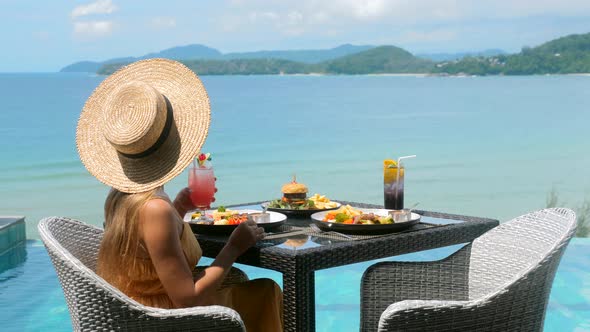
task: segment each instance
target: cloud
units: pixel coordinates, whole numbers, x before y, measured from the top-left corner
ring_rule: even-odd
[[[233,31],[237,30],[241,27],[249,26],[253,24],[262,26],[262,29],[270,28],[279,31],[285,35],[294,36],[301,35],[308,31],[314,26],[320,23],[325,22],[328,18],[326,14],[322,12],[316,12],[309,15],[299,10],[292,10],[280,12],[268,11],[251,11],[247,16],[247,20],[244,20],[238,16],[225,17],[224,28],[227,31]]]
[[[74,23],[74,34],[79,37],[86,38],[91,37],[101,37],[109,35],[113,32],[114,25],[112,21],[79,21]]]
[[[276,2],[268,0],[253,0],[249,1],[234,1],[230,3],[229,13],[223,21],[225,30],[237,31],[243,29],[255,29],[275,31],[288,36],[296,36],[308,33],[316,34],[323,31],[346,31],[352,24],[356,26],[383,22],[394,25],[414,24],[414,20],[419,20],[431,22],[437,19],[448,18],[456,15],[454,8],[459,0],[425,0],[420,5],[418,1],[396,0],[325,0],[321,1],[311,0],[300,0],[296,2]],[[238,13],[247,12],[246,19]],[[440,6],[441,2],[447,6]]]
[[[248,1],[230,1],[230,11],[242,12],[246,11],[250,13],[250,17],[261,19],[267,18],[279,22],[288,22],[290,13],[297,13],[302,16],[296,22],[305,28],[316,24],[345,25],[353,23],[385,23],[401,25],[432,24],[490,19],[523,18],[534,16],[575,16],[590,15],[590,1],[586,0],[477,0],[362,0],[306,0],[277,2],[272,0],[252,0]]]
[[[80,18],[87,16],[104,14],[102,15],[108,15],[118,10],[117,6],[113,4],[112,0],[97,0],[97,1],[75,7],[72,11],[70,16],[71,16],[73,23],[73,35],[79,39],[93,39],[110,35],[113,31],[114,27],[114,21],[105,19],[99,20],[87,20],[81,21]]]
[[[251,12],[248,16],[250,22],[255,23],[259,23],[265,25],[269,25],[273,28],[280,30],[287,35],[294,36],[303,34],[306,30],[305,25],[307,24],[306,19],[300,11],[292,11],[285,13],[278,13],[270,11],[262,11],[260,12]]]
[[[502,47],[510,49],[518,48],[522,44],[534,44],[554,37],[566,30],[557,27],[556,21],[580,22],[590,16],[590,0],[400,0],[293,0],[287,1],[265,0],[226,0],[222,15],[215,20],[223,33],[259,38],[257,44],[284,43],[288,40],[306,47],[312,43],[334,44],[348,42],[370,44],[391,44],[413,49],[427,48],[448,49],[469,43],[470,47]],[[583,23],[572,23],[568,29],[568,33],[583,31]],[[527,38],[522,34],[529,29],[538,32],[538,38]],[[490,40],[505,38],[498,35],[499,29],[512,38],[506,37],[501,45]],[[545,32],[541,33],[544,24],[534,22],[549,22]],[[485,37],[490,33],[494,33],[494,37]]]
[[[280,17],[277,13],[268,11],[264,11],[260,12],[254,11],[249,14],[249,19],[252,21],[264,21],[266,20],[275,22],[279,20],[281,18]]]
[[[85,5],[81,5],[74,8],[71,13],[71,16],[73,19],[85,16],[99,14],[110,14],[116,11],[118,7],[112,3],[112,0],[99,0]]]
[[[176,26],[176,19],[172,17],[156,17],[151,20],[151,26],[157,29],[161,29],[172,28]]]
[[[388,6],[387,2],[383,0],[368,0],[366,1],[341,1],[342,5],[343,5],[345,10],[349,10],[352,15],[356,17],[361,19],[379,17],[383,15],[386,11]]]

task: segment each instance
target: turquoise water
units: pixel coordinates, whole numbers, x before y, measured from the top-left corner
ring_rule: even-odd
[[[204,150],[213,152],[218,189],[217,202],[223,205],[279,197],[279,188],[295,172],[311,189],[338,199],[378,203],[382,202],[381,165],[382,159],[416,153],[419,157],[407,163],[406,203],[420,202],[421,209],[494,217],[502,221],[544,206],[547,193],[555,186],[564,205],[575,208],[590,192],[590,159],[587,126],[590,121],[589,76],[485,77],[457,78],[373,76],[234,76],[228,77],[202,77],[212,102],[212,127]],[[0,114],[0,215],[26,215],[28,238],[37,239],[36,224],[41,217],[53,215],[69,216],[97,225],[102,224],[102,205],[107,189],[88,174],[78,160],[74,141],[76,121],[84,102],[103,77],[77,74],[0,74],[0,98],[3,102]],[[0,325],[3,331],[61,331],[71,329],[66,306],[54,271],[40,241],[32,241],[0,256]],[[562,261],[554,283],[545,324],[547,331],[590,331],[590,242],[586,239],[574,239]],[[318,331],[348,330],[358,325],[359,282],[361,274],[372,261],[318,272],[316,278]],[[456,250],[456,246],[395,258],[411,260],[441,259]],[[244,266],[251,278],[268,275],[280,282],[280,274]],[[187,175],[183,174],[166,186],[172,194],[184,185]]]
[[[0,256],[0,324],[3,332],[67,331],[72,329],[67,308],[58,280],[49,258],[41,242],[37,240],[30,240],[25,244]],[[545,331],[590,331],[590,272],[587,267],[590,263],[590,239],[576,239],[572,240],[562,260],[556,275],[549,301],[545,323]],[[317,331],[357,331],[359,324],[360,279],[364,270],[376,261],[361,263],[316,272],[316,323]],[[395,260],[406,260],[417,261],[441,259],[455,251],[461,246],[452,246],[423,252],[395,257]],[[280,273],[237,264],[240,268],[247,272],[251,279],[259,277],[271,277],[280,284],[282,280]],[[203,258],[200,263],[206,264],[211,261]]]
[[[382,203],[382,159],[416,153],[418,158],[407,163],[406,203],[419,202],[422,209],[486,216],[505,220],[544,206],[547,193],[555,186],[566,206],[576,207],[590,192],[590,159],[587,126],[590,121],[589,76],[484,77],[459,78],[368,76],[227,76],[202,78],[211,98],[213,120],[205,150],[212,152],[218,180],[217,203],[226,204],[275,198],[280,195],[279,188],[294,173],[314,191],[326,194],[331,198]],[[107,189],[87,173],[77,158],[74,136],[77,119],[84,102],[103,77],[78,74],[0,74],[0,98],[3,102],[0,114],[0,214],[27,216],[29,238],[37,238],[35,223],[42,217],[52,215],[70,216],[97,225],[102,224],[102,206]],[[172,194],[185,184],[187,175],[183,174],[169,184],[166,189]]]

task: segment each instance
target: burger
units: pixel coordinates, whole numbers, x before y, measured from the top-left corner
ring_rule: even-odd
[[[286,203],[292,207],[302,206],[307,204],[307,196],[308,190],[307,186],[301,183],[297,183],[296,181],[293,181],[284,185],[283,185],[281,190],[283,194],[282,201]]]

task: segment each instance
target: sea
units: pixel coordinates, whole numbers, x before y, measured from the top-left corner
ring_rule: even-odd
[[[212,118],[210,132],[202,151],[211,153],[217,181],[216,205],[223,205],[270,200],[281,197],[280,187],[294,176],[309,187],[310,194],[320,193],[331,199],[383,204],[383,160],[416,154],[417,158],[406,160],[405,205],[418,204],[419,209],[495,218],[503,222],[530,211],[543,208],[551,192],[557,193],[560,206],[579,208],[590,195],[590,93],[590,76],[447,77],[411,76],[296,76],[201,76],[210,97]],[[29,73],[25,74],[0,74],[0,215],[26,215],[28,238],[37,239],[37,221],[46,216],[66,216],[102,226],[104,200],[109,189],[91,176],[80,162],[75,145],[76,123],[85,101],[105,77],[76,73]],[[171,198],[187,184],[189,174],[185,171],[164,187]]]

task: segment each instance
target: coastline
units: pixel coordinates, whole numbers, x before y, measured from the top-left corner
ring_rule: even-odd
[[[432,75],[425,73],[381,73],[359,74],[346,74],[324,73],[298,73],[296,74],[285,74],[263,75],[240,75],[243,76],[348,76],[381,76],[388,77],[386,76],[397,77],[426,77]],[[238,76],[236,75],[199,75],[202,76]]]
[[[317,72],[312,73],[288,73],[266,74],[197,74],[200,76],[248,76],[289,76],[293,77],[297,76],[308,77],[337,76],[342,76],[346,77],[351,76],[363,76],[386,77],[447,77],[456,78],[479,77],[522,77],[545,76],[579,76],[586,77],[590,76],[590,73],[570,73],[548,74],[507,75],[503,74],[485,75],[477,75],[461,73],[457,74],[437,73],[377,73],[355,74],[322,73]],[[56,72],[42,72],[50,74],[52,73],[61,74],[85,74],[96,77],[106,77],[111,74],[107,75],[91,72],[65,72],[60,71]],[[17,73],[20,74],[39,74],[35,72],[29,72],[27,73]],[[14,74],[12,73],[0,73],[1,74]]]

